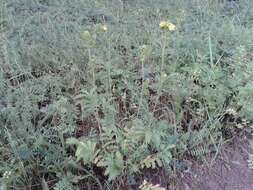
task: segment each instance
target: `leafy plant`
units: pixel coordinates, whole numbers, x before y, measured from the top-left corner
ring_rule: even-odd
[[[41,184],[41,177],[46,181],[55,181],[54,189],[77,189],[84,183],[95,189],[106,189],[106,184],[113,189],[119,189],[138,184],[135,180],[142,180],[146,172],[164,169],[167,176],[178,170],[176,163],[191,156],[197,159],[218,151],[223,139],[230,138],[242,129],[251,130],[247,127],[252,121],[252,55],[252,2],[248,0],[241,0],[230,6],[225,1],[143,0],[124,1],[74,0],[37,0],[10,0],[0,2],[0,146],[0,172],[2,187],[26,189],[36,184]],[[164,189],[146,181],[141,189]],[[12,171],[11,177],[6,180],[5,171]]]
[[[77,161],[78,161],[82,160],[84,164],[92,163],[98,153],[98,151],[96,151],[96,144],[95,142],[87,141],[83,142],[76,139],[68,139],[66,143],[70,145],[76,145],[77,147],[77,151],[76,149],[75,156],[77,157]]]
[[[151,184],[153,183],[148,183],[145,179],[142,184],[139,188],[142,190],[164,190],[166,189],[162,187],[161,188],[159,184],[155,185]]]

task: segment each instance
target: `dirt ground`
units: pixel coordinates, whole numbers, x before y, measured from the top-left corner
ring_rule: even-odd
[[[207,166],[204,167],[196,163],[196,164],[193,163],[188,172],[185,172],[182,176],[181,181],[183,185],[182,190],[253,190],[253,170],[249,169],[247,159],[248,161],[248,153],[253,152],[250,148],[248,139],[245,137],[239,137],[235,139],[221,150],[221,153],[213,163],[211,161],[212,159],[207,160]],[[172,190],[179,190],[177,187]]]

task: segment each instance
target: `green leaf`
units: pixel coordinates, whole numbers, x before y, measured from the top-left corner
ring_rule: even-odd
[[[139,187],[140,190],[164,190],[166,189],[162,187],[161,188],[159,184],[155,185],[152,185],[154,184],[147,182],[145,179],[143,182]]]
[[[84,164],[86,164],[92,162],[94,160],[96,153],[95,149],[96,147],[96,143],[94,142],[89,141],[85,142],[81,142],[79,143],[75,154],[77,158],[78,161],[83,160]]]
[[[79,140],[75,138],[69,138],[68,140],[67,138],[66,144],[69,145],[78,145],[79,144]]]
[[[149,130],[146,130],[145,135],[145,142],[146,144],[150,144],[151,141],[153,137],[153,133],[152,133],[151,129],[147,129]]]
[[[82,160],[84,164],[87,164],[92,162],[95,158],[98,152],[96,150],[96,142],[93,142],[89,140],[85,141],[86,142],[80,141],[74,138],[69,138],[66,143],[70,145],[77,145],[77,150],[76,148],[75,156],[77,157],[77,161],[78,161]]]
[[[105,174],[109,176],[109,179],[110,181],[114,179],[123,172],[124,166],[124,162],[122,154],[118,151],[117,151],[115,155],[110,155],[107,159],[106,158],[104,163],[106,167],[106,169]]]

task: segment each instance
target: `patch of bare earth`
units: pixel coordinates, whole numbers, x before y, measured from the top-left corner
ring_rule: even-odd
[[[237,137],[230,143],[224,146],[219,156],[212,163],[212,158],[206,160],[208,166],[202,166],[198,163],[193,163],[188,172],[183,173],[180,180],[183,187],[179,188],[173,188],[173,190],[253,190],[253,170],[249,169],[247,159],[248,161],[248,153],[252,151],[249,147],[248,139],[245,137]]]

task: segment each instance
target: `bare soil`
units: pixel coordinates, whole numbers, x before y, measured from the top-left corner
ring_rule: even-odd
[[[188,171],[183,173],[180,180],[182,184],[180,188],[173,188],[173,190],[236,190],[253,190],[253,170],[249,169],[247,159],[248,161],[248,155],[251,151],[249,144],[249,140],[244,136],[242,137],[238,137],[232,140],[232,142],[224,146],[220,154],[214,162],[212,162],[213,157],[205,161],[208,163],[204,166],[197,163],[192,162],[192,165]]]

